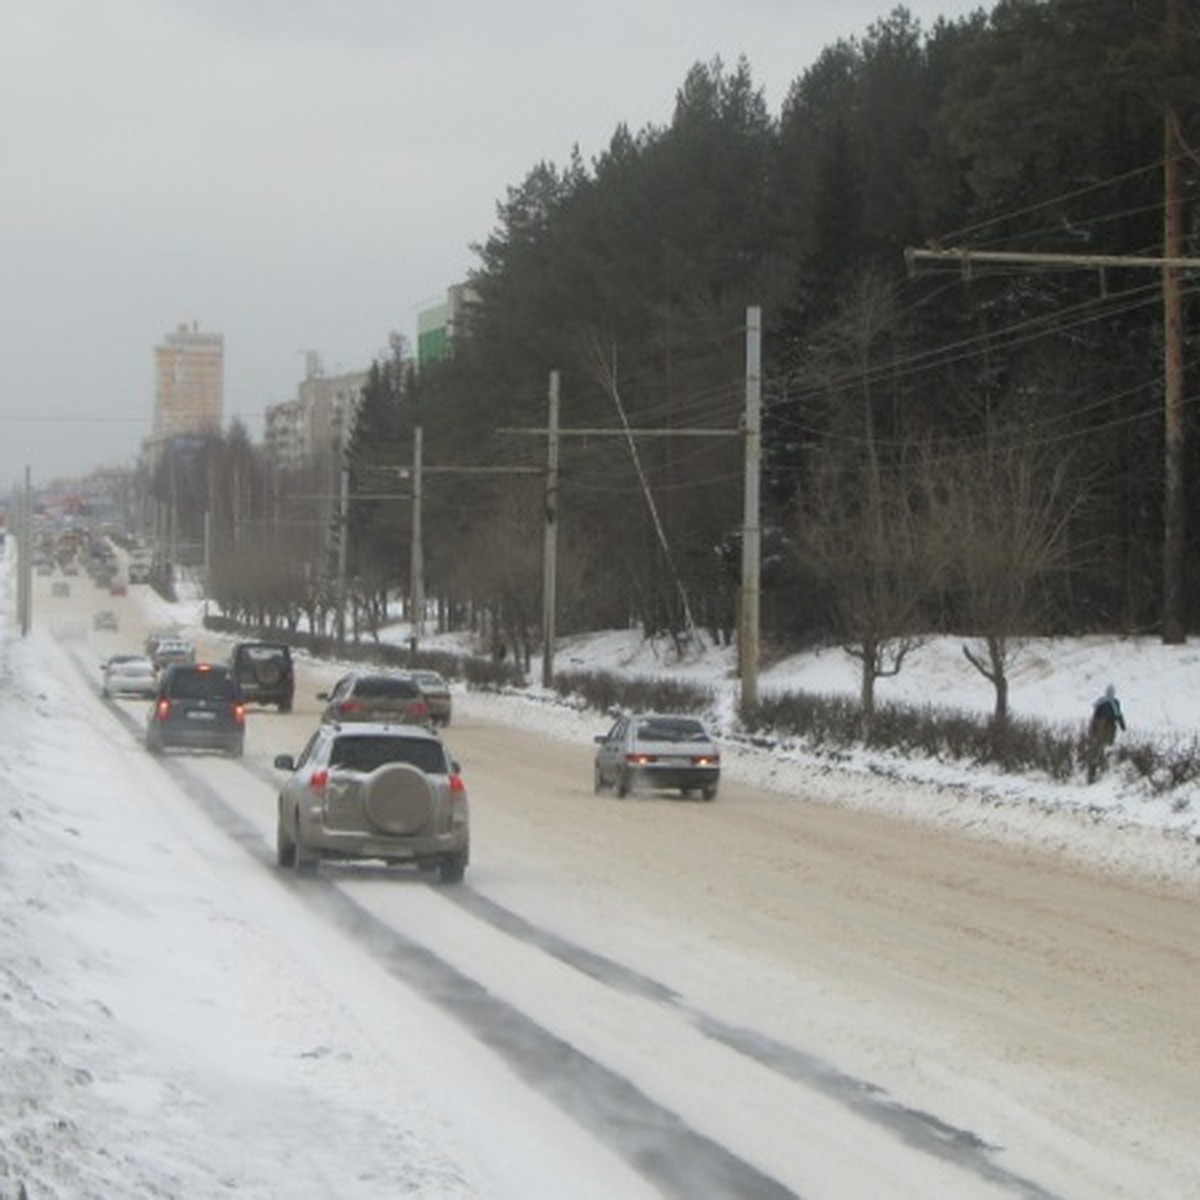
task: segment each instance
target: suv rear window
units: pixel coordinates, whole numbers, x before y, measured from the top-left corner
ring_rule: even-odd
[[[255,664],[277,660],[285,662],[290,660],[289,648],[285,646],[269,645],[243,645],[236,648],[236,654],[239,660],[246,660]]]
[[[169,694],[175,699],[233,700],[236,696],[235,684],[229,672],[213,670],[205,671],[193,669],[175,669],[168,677],[166,688]]]
[[[330,752],[330,766],[335,769],[353,770],[368,773],[388,763],[409,763],[430,774],[445,774],[447,770],[444,748],[440,743],[426,738],[379,736],[344,735],[337,738]]]

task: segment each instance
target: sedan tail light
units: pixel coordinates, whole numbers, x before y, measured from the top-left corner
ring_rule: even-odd
[[[709,755],[693,756],[693,764],[699,766],[719,766],[720,762],[720,755],[716,753]]]
[[[364,707],[361,703],[353,700],[347,700],[339,703],[337,707],[338,712],[342,715],[350,715],[362,711]]]
[[[626,763],[630,765],[642,765],[651,764],[657,761],[656,756],[651,754],[641,753],[628,753],[625,759]]]

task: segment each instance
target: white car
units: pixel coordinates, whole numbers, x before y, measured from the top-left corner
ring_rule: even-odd
[[[105,662],[102,668],[103,675],[101,689],[102,695],[106,698],[119,696],[152,699],[157,691],[157,674],[151,660],[139,655],[117,655]]]
[[[173,664],[191,664],[195,662],[195,646],[189,641],[178,638],[160,638],[157,643],[151,657],[155,669],[160,671]]]

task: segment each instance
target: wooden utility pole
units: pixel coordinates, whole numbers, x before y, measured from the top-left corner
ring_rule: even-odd
[[[1164,205],[1163,270],[1165,471],[1164,488],[1163,642],[1178,645],[1185,641],[1185,622],[1183,613],[1185,536],[1183,378],[1182,289],[1178,267],[1170,265],[1170,260],[1183,256],[1183,211],[1177,114],[1170,94],[1164,96]],[[1179,0],[1167,0],[1164,37],[1168,61],[1179,46]]]

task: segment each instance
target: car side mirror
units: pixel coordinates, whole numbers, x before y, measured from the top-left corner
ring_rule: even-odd
[[[600,745],[604,744],[607,740],[607,735],[602,734],[600,735],[595,735],[593,739],[595,743]]]
[[[293,756],[289,754],[282,754],[275,757],[273,764],[276,769],[283,771],[295,771],[295,762]]]

